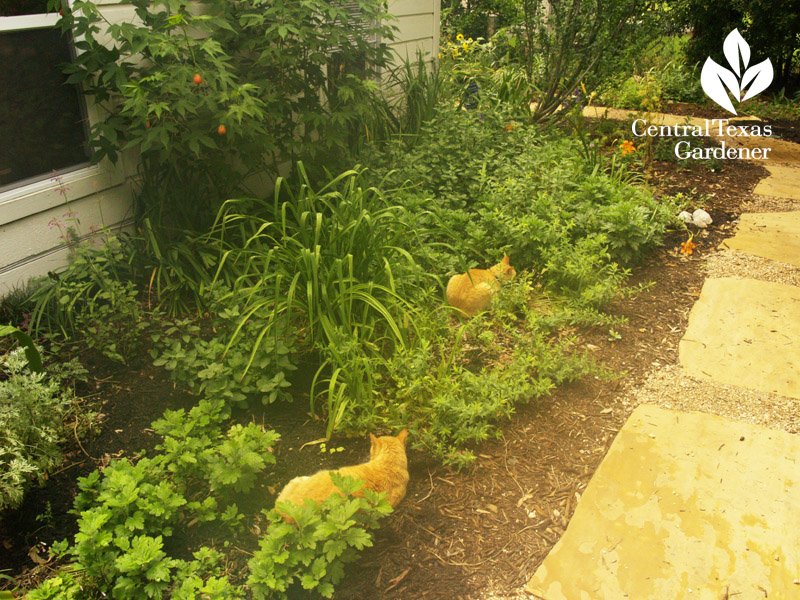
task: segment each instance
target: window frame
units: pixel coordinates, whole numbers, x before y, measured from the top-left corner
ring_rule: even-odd
[[[45,174],[13,183],[6,189],[0,193],[0,226],[28,217],[119,185],[124,182],[124,161],[120,161],[116,167],[106,160],[94,165],[87,161],[59,170],[57,175],[61,181],[54,181],[52,174]],[[58,13],[38,13],[29,15],[0,16],[0,33],[5,33],[54,27],[60,18]],[[87,121],[87,134],[93,124],[99,121],[99,112],[90,98],[81,92],[80,96]],[[59,191],[59,186],[70,185],[69,200]],[[71,7],[75,0],[63,0],[64,6]],[[72,40],[70,44],[72,53],[78,52]]]

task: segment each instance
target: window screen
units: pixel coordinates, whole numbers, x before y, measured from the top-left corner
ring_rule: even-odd
[[[58,66],[71,60],[69,39],[49,24],[40,29],[35,10],[44,10],[45,0],[0,0],[0,191],[37,179],[43,178],[53,171],[63,170],[88,162],[89,157],[86,140],[86,122],[83,101],[76,86],[65,84],[66,77]]]

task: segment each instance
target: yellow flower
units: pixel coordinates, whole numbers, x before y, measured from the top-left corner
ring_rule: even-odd
[[[636,152],[636,148],[632,142],[628,140],[624,140],[621,144],[620,147],[622,151],[622,155],[624,156],[630,153]]]
[[[438,56],[440,60],[441,59],[444,57],[443,53],[440,52]]]
[[[452,53],[452,55],[454,59],[457,58],[460,54],[458,50],[456,49],[454,49]]]
[[[470,52],[469,51],[469,46],[468,42],[464,42],[462,45],[463,51],[466,53]]]
[[[464,38],[463,34],[459,33],[456,37],[457,41],[461,42],[465,39]]]

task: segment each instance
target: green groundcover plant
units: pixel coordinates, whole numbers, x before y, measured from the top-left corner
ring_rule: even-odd
[[[74,512],[78,517],[78,531],[73,542],[63,541],[54,545],[53,553],[70,561],[28,596],[32,600],[111,597],[123,599],[154,598],[289,598],[297,585],[331,598],[336,584],[344,577],[343,566],[357,558],[361,549],[372,545],[371,531],[392,508],[381,494],[362,489],[365,482],[334,476],[334,481],[342,492],[319,505],[298,506],[287,504],[278,507],[293,518],[297,525],[285,523],[276,510],[264,511],[270,523],[248,565],[247,588],[232,582],[225,568],[228,541],[217,549],[207,546],[177,557],[174,547],[183,537],[180,530],[215,526],[215,535],[229,538],[241,531],[243,518],[234,500],[248,493],[266,468],[276,463],[271,450],[279,435],[253,424],[224,426],[230,416],[223,402],[203,400],[193,410],[166,411],[163,418],[153,423],[153,430],[164,439],[151,455],[134,460],[114,460],[103,470],[80,479]]]
[[[384,494],[378,494],[363,487],[365,482],[333,473],[330,477],[343,495],[333,494],[318,507],[311,504],[300,506],[289,503],[279,503],[278,508],[294,520],[295,524],[285,523],[276,509],[266,512],[271,523],[267,532],[260,540],[259,548],[248,563],[250,573],[247,583],[255,600],[275,598],[287,600],[293,597],[292,591],[299,587],[316,592],[325,599],[332,597],[336,586],[344,577],[344,566],[358,558],[360,551],[373,545],[371,531],[379,526],[379,520],[393,511]]]
[[[66,540],[54,546],[55,553],[72,560],[57,579],[51,579],[28,597],[34,598],[69,597],[73,597],[162,598],[166,594],[178,598],[203,597],[194,595],[213,592],[215,598],[241,597],[241,589],[231,585],[221,569],[223,555],[217,550],[203,546],[189,559],[175,557],[170,543],[182,528],[216,523],[227,535],[241,527],[242,516],[233,500],[252,489],[259,474],[276,462],[271,450],[279,436],[254,424],[223,426],[230,416],[223,402],[203,400],[190,411],[166,411],[163,418],[153,423],[153,430],[164,438],[153,454],[134,461],[125,459],[113,461],[102,472],[98,470],[79,480],[80,492],[76,498],[74,511],[78,518],[78,532],[70,545]],[[80,595],[75,590],[77,576],[79,580]]]

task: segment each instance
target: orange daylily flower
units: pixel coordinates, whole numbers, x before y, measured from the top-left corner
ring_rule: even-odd
[[[622,151],[622,155],[624,156],[630,153],[636,152],[636,148],[632,142],[628,140],[624,140],[620,145]]]
[[[691,255],[696,247],[696,245],[693,241],[693,239],[691,236],[687,241],[681,244],[681,254]]]

